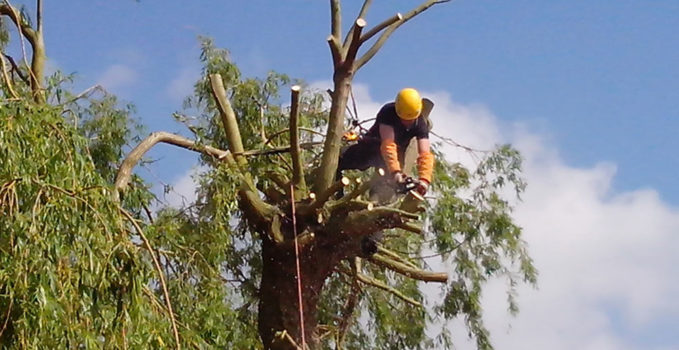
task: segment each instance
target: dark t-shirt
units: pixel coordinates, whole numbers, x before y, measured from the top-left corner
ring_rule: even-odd
[[[414,123],[408,128],[405,127],[398,116],[395,109],[395,104],[392,102],[383,106],[378,113],[376,119],[375,124],[370,128],[366,134],[367,137],[380,139],[379,126],[381,124],[392,126],[394,130],[395,140],[396,143],[400,149],[404,149],[409,143],[414,136],[418,139],[429,139],[429,129],[426,121],[422,116],[418,117]]]

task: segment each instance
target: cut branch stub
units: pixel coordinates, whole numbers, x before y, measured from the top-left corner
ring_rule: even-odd
[[[306,186],[304,178],[302,160],[299,139],[298,121],[299,117],[299,94],[301,87],[297,85],[291,87],[291,100],[290,121],[290,125],[289,129],[290,133],[290,152],[292,160],[293,174],[292,180],[293,185],[303,190]]]
[[[355,277],[357,280],[363,283],[380,289],[392,294],[407,303],[417,307],[422,307],[421,303],[412,298],[407,296],[397,289],[392,287],[388,285],[384,282],[379,280],[360,273],[357,273]]]
[[[323,192],[317,195],[314,195],[314,200],[306,207],[300,208],[300,213],[305,214],[311,213],[320,208],[327,202],[330,197],[347,186],[351,183],[350,179],[346,177],[342,177],[339,181],[337,181],[327,189]]]
[[[353,29],[353,35],[349,43],[349,46],[345,48],[346,52],[346,55],[344,59],[344,63],[347,68],[353,67],[354,62],[359,48],[361,44],[360,37],[361,33],[363,29],[368,23],[362,18],[358,18],[355,22]]]
[[[360,39],[361,44],[369,40],[375,35],[389,26],[395,23],[403,18],[402,13],[397,13],[392,17],[384,21],[371,29],[363,35]]]
[[[364,65],[378,52],[393,32],[399,27],[414,17],[433,6],[440,3],[449,2],[449,0],[428,0],[423,2],[416,8],[408,12],[399,19],[388,25],[377,40],[356,62],[356,70],[360,69]]]

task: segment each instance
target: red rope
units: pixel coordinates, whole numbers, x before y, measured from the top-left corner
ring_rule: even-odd
[[[293,225],[294,241],[296,264],[297,283],[298,291],[298,298],[299,310],[300,324],[302,344],[302,349],[306,349],[303,306],[302,303],[302,289],[301,276],[299,255],[299,251],[297,238],[296,217],[294,190],[294,186],[291,182],[291,196],[292,218]]]

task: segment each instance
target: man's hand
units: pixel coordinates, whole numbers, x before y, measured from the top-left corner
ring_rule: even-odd
[[[400,171],[397,171],[393,173],[392,178],[395,184],[402,184],[406,181],[407,177],[405,174]]]
[[[415,190],[421,195],[424,196],[428,190],[429,184],[426,180],[422,179],[420,179],[418,184]]]

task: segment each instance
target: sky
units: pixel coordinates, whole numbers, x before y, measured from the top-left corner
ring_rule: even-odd
[[[491,282],[484,298],[486,315],[497,349],[679,349],[679,279],[675,278],[679,243],[679,190],[675,184],[679,143],[674,135],[679,128],[679,45],[679,1],[603,0],[460,0],[438,5],[402,26],[376,56],[357,74],[355,89],[361,119],[369,118],[402,87],[413,86],[437,103],[433,113],[435,131],[471,147],[484,148],[509,141],[523,152],[528,189],[514,211],[540,272],[539,289],[522,288],[519,299],[521,311],[514,319],[507,314],[500,281]],[[150,131],[186,132],[171,117],[190,90],[200,71],[197,35],[212,36],[218,46],[229,49],[245,76],[262,76],[272,69],[323,87],[331,80],[330,54],[325,39],[329,33],[329,1],[307,0],[263,1],[91,1],[45,1],[45,40],[51,68],[76,74],[75,91],[99,84],[137,107],[137,115]],[[151,155],[159,161],[140,172],[152,181],[174,184],[176,191],[168,200],[178,204],[180,194],[189,200],[194,186],[188,175],[196,160],[193,154],[161,147]],[[366,19],[369,27],[398,12],[406,13],[417,0],[375,1]],[[353,20],[361,1],[344,1],[344,31]],[[445,153],[452,161],[466,161],[464,152],[451,148]],[[460,348],[471,348],[462,335]]]

